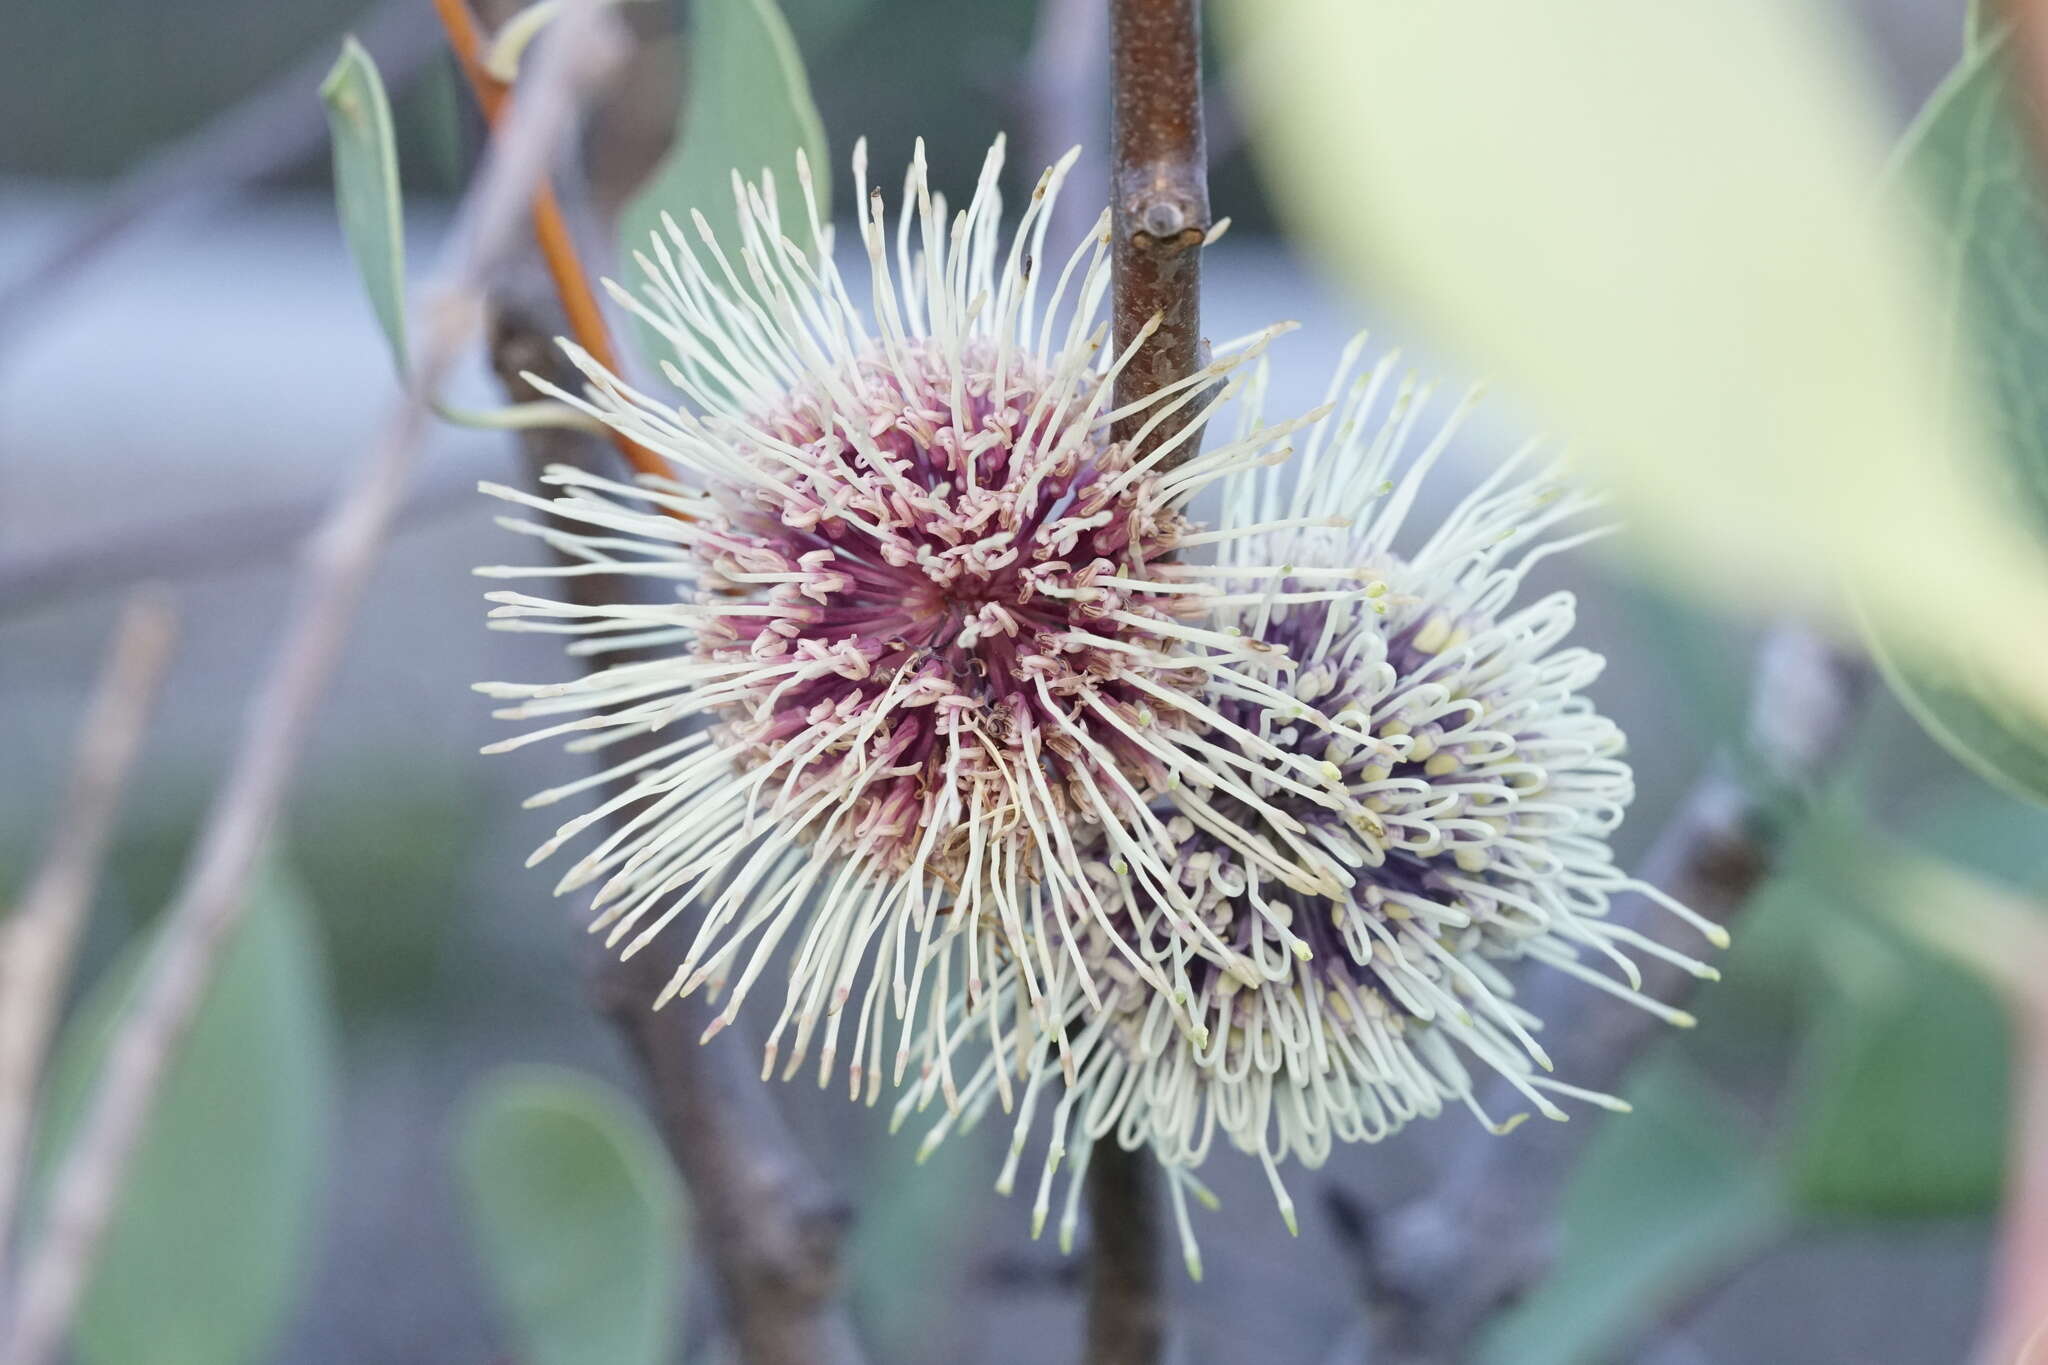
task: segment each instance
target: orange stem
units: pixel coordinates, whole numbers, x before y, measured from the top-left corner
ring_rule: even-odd
[[[597,362],[616,375],[621,370],[598,300],[577,254],[559,201],[550,179],[543,176],[534,195],[531,212],[535,239],[562,305],[572,336]],[[447,34],[449,44],[490,127],[497,127],[512,92],[483,67],[481,30],[466,0],[434,0],[435,10]],[[672,477],[662,458],[609,427],[609,437],[629,464],[641,474]]]

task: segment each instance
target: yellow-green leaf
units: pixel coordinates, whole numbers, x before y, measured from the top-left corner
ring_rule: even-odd
[[[1943,314],[1932,254],[1905,214],[1884,211],[1876,193],[1886,150],[1882,122],[1848,64],[1855,47],[1817,7],[1764,0],[1672,5],[1631,0],[1239,0],[1225,7],[1250,119],[1279,204],[1311,247],[1353,285],[1399,304],[1527,406],[1617,498],[1643,552],[1710,600],[1752,610],[1819,609],[1846,621],[1844,583],[1895,646],[1942,654],[1964,642],[1976,668],[2008,691],[2031,723],[2048,723],[2048,631],[2048,554],[1994,489],[1993,454],[1972,394],[1943,382]]]
[[[2048,537],[2048,213],[2029,146],[2013,112],[2004,42],[1994,36],[1974,48],[1932,97],[1902,144],[1897,161],[1899,203],[1924,205],[1940,243],[1950,368],[1985,394],[2003,464],[1992,472],[1995,493],[2031,522],[2037,536]],[[2030,800],[2048,802],[2048,729],[1968,652],[1966,639],[1953,652],[1917,654],[1896,650],[1879,632],[1876,645],[1889,682],[1926,729],[1973,769]]]

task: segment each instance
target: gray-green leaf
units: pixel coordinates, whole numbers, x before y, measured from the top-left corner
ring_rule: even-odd
[[[77,1324],[73,1345],[80,1365],[235,1365],[262,1359],[293,1306],[317,1214],[333,1076],[327,996],[309,910],[296,886],[272,869],[252,893],[257,897],[228,947],[190,1034],[171,1068],[133,1166]],[[152,936],[139,942],[98,981],[64,1032],[57,1052],[39,1165],[45,1171],[75,1124],[98,1073],[117,1015],[131,997]]]
[[[739,219],[730,182],[734,171],[753,182],[766,170],[774,173],[780,193],[796,195],[795,156],[801,150],[814,175],[820,221],[829,221],[831,172],[825,136],[796,43],[774,0],[700,0],[692,6],[687,92],[673,149],[621,214],[622,261],[647,252],[650,239],[662,231],[662,214],[669,213],[687,233],[692,209],[701,213],[738,269]],[[668,347],[648,329],[641,329],[642,344],[652,356],[666,355]],[[801,200],[784,200],[786,214],[792,201],[800,216]]]
[[[1866,925],[1869,970],[1819,1019],[1811,1084],[1792,1173],[1797,1196],[1804,1205],[1819,1212],[1912,1217],[1982,1213],[1997,1206],[2006,1140],[2007,1041],[2004,1020],[1988,988],[1958,967],[1933,958],[1922,948],[1880,942]]]
[[[1817,1212],[1874,1216],[1940,1216],[1981,1213],[1997,1206],[2008,1139],[2008,1029],[1988,984],[1899,927],[1883,910],[1899,889],[1891,867],[1906,849],[1897,838],[1861,823],[1830,822],[1813,836],[1802,874],[1792,881],[1804,907],[1805,943],[1793,958],[1794,970],[1807,978],[1812,1021],[1789,1107],[1790,1181],[1801,1203]],[[1951,793],[1929,792],[1903,835],[1907,843],[2035,893],[2048,885],[2043,813],[1979,786],[1963,785]],[[1963,908],[1936,904],[1917,907],[1939,921]]]
[[[1636,1113],[1604,1125],[1571,1182],[1563,1209],[1564,1237],[1556,1270],[1488,1336],[1479,1358],[1488,1365],[1581,1365],[1608,1358],[1620,1343],[1650,1322],[1670,1298],[1774,1238],[1786,1224],[1787,1213],[1774,1166],[1741,1136],[1743,1126],[1697,1077],[1678,1052],[1668,1048],[1627,1089]]]
[[[1995,441],[2005,458],[2001,496],[2048,536],[2048,212],[2026,141],[2010,106],[2006,43],[1995,37],[1975,46],[1930,100],[1901,145],[1895,168],[1910,188],[1922,192],[1942,252],[1952,370],[1984,395]],[[2048,732],[1963,653],[1943,660],[1900,654],[1876,631],[1873,641],[1893,689],[1929,732],[1977,772],[2032,800],[2048,802]]]
[[[389,99],[375,63],[352,35],[344,39],[341,54],[320,88],[331,130],[336,200],[344,237],[401,374],[409,369],[404,300],[404,237],[396,145]]]
[[[525,1365],[657,1365],[667,1359],[674,1332],[684,1244],[683,1196],[669,1160],[643,1117],[611,1087],[580,1073],[554,1068],[511,1068],[493,1078],[471,1104],[461,1130],[458,1158],[474,1244],[510,1322],[517,1358]]]

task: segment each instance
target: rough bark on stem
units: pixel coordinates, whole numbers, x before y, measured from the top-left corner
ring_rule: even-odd
[[[1156,316],[1160,325],[1118,377],[1117,405],[1128,405],[1200,368],[1199,258],[1210,225],[1201,96],[1198,0],[1111,0],[1112,120],[1112,312],[1118,353]],[[1192,414],[1184,408],[1180,417],[1162,422],[1153,439],[1167,441]],[[1127,440],[1143,422],[1143,414],[1121,422],[1114,436]],[[1193,454],[1192,442],[1167,458],[1168,466],[1184,461]]]
[[[1375,1345],[1368,1358],[1391,1365],[1447,1365],[1467,1358],[1481,1331],[1547,1270],[1555,1250],[1557,1201],[1573,1167],[1599,1129],[1598,1115],[1581,1114],[1568,1123],[1530,1121],[1503,1138],[1473,1126],[1459,1141],[1429,1195],[1390,1213],[1355,1243]],[[1732,921],[1767,877],[1807,798],[1837,767],[1870,680],[1868,667],[1804,631],[1784,627],[1762,647],[1753,690],[1744,773],[1722,766],[1701,779],[1648,854],[1642,876],[1717,924]],[[1531,977],[1522,998],[1547,1023],[1543,1035],[1559,1076],[1585,1088],[1614,1092],[1645,1048],[1671,1032],[1656,1016],[1555,972]],[[1696,982],[1671,964],[1642,953],[1637,956],[1645,995],[1680,1005]],[[1642,896],[1617,899],[1610,918],[1661,940],[1683,932]],[[1493,1095],[1497,1113],[1515,1109],[1512,1090]]]
[[[730,1035],[707,1047],[696,1041],[712,1022],[713,1010],[699,995],[674,1001],[657,1013],[651,1008],[673,969],[656,944],[627,961],[601,951],[591,966],[597,1004],[627,1043],[642,1071],[654,1120],[688,1186],[700,1244],[718,1280],[729,1333],[742,1365],[858,1365],[863,1356],[841,1300],[841,1249],[851,1212],[846,1202],[806,1159],[750,1061],[745,1039]],[[500,290],[492,330],[491,363],[512,402],[538,396],[521,374],[542,374],[571,391],[581,382],[553,343],[563,320],[536,278],[530,288]],[[535,429],[519,437],[530,484],[549,464],[567,464],[612,477],[618,460],[601,437],[575,430]],[[633,582],[588,575],[563,581],[570,598],[590,604],[628,600]],[[627,757],[623,747],[607,751],[607,763]]]
[[[1210,225],[1201,96],[1198,0],[1110,0],[1112,132],[1112,315],[1115,351],[1120,355],[1156,318],[1157,326],[1118,376],[1115,399],[1119,407],[1135,401],[1200,369],[1199,254]],[[1085,1356],[1088,1365],[1147,1365],[1161,1357],[1164,1341],[1158,1222],[1149,1153],[1124,1151],[1112,1138],[1095,1151],[1086,1179],[1094,1241],[1090,1257]],[[1167,441],[1185,425],[1185,417],[1161,422],[1152,440]],[[1145,418],[1142,414],[1119,425],[1115,439],[1130,439]],[[1192,439],[1165,460],[1169,468],[1195,453]]]
[[[1155,328],[1117,378],[1115,401],[1122,407],[1186,377],[1200,368],[1199,253],[1210,224],[1201,98],[1198,0],[1110,0],[1112,164],[1112,322],[1118,355],[1157,321]],[[1154,1177],[1148,1153],[1125,1151],[1111,1139],[1094,1154],[1086,1180],[1094,1241],[1090,1259],[1084,1360],[1090,1365],[1147,1365],[1161,1357],[1164,1338]],[[1162,421],[1152,440],[1167,441],[1185,425],[1185,418]],[[1131,439],[1145,418],[1142,414],[1119,424],[1115,439]],[[1190,458],[1196,445],[1191,440],[1166,459],[1169,466]]]

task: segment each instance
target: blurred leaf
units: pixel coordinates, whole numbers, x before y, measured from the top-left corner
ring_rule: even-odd
[[[1355,287],[1385,294],[1534,406],[1625,505],[1643,550],[1717,602],[1842,611],[1837,584],[1851,584],[1891,639],[1924,650],[1968,644],[1985,676],[2010,686],[2034,723],[2048,722],[2048,638],[2022,625],[2048,618],[2048,553],[1992,491],[1990,444],[1955,387],[1942,383],[1942,317],[1934,273],[1904,215],[1871,211],[1885,150],[1882,124],[1820,8],[1768,0],[1727,0],[1710,6],[1613,0],[1472,0],[1454,5],[1372,0],[1240,0],[1222,10],[1234,23],[1249,116],[1282,212]]]
[[[1997,1204],[2006,1144],[2008,1061],[2006,1024],[1986,987],[1900,930],[1889,911],[1899,885],[1892,869],[1906,865],[1898,841],[1846,807],[1832,809],[1809,831],[1787,886],[1801,888],[1805,944],[1797,967],[1805,984],[1802,1056],[1786,1090],[1788,1183],[1795,1199],[1812,1212],[1887,1217],[1941,1216],[1982,1212]],[[1942,815],[1943,801],[1928,801],[1913,822],[1916,839],[1960,851],[1982,831]],[[1964,805],[1971,812],[2040,814],[1971,787]]]
[[[701,213],[742,278],[739,219],[731,185],[733,172],[757,182],[765,169],[774,173],[784,212],[803,222],[803,205],[795,173],[796,155],[801,150],[814,175],[820,221],[829,223],[831,174],[825,136],[798,49],[774,0],[699,0],[692,6],[685,93],[674,147],[625,207],[621,216],[622,260],[649,253],[649,240],[663,232],[662,216],[669,213],[697,248],[690,211]],[[651,356],[666,355],[669,347],[643,325],[641,342]],[[808,248],[804,234],[792,227],[791,235]]]
[[[352,35],[344,39],[341,53],[319,91],[327,108],[333,148],[335,196],[344,236],[400,373],[409,371],[404,295],[404,234],[397,154],[389,99],[374,61]]]
[[[1726,977],[1696,997],[1701,1028],[1673,1040],[1644,1063],[1625,1089],[1637,1112],[1607,1121],[1567,1189],[1565,1240],[1556,1272],[1504,1324],[1481,1359],[1498,1365],[1609,1361],[1656,1314],[1814,1215],[1918,1216],[1980,1210],[1995,1192],[2004,1148],[2005,1034],[1983,990],[1874,918],[1891,876],[1859,877],[1846,869],[1890,865],[1847,803],[1829,800],[1792,841],[1775,876],[1744,915],[1722,967]],[[1986,828],[1944,816],[1938,801],[1915,824],[1940,843],[1986,835]],[[1973,809],[1992,793],[1971,787]]]
[[[1690,1286],[1739,1261],[1780,1234],[1789,1220],[1774,1165],[1742,1137],[1743,1126],[1697,1077],[1676,1051],[1667,1048],[1637,1075],[1626,1091],[1637,1112],[1604,1125],[1568,1186],[1563,1207],[1563,1237],[1557,1268],[1486,1339],[1477,1359],[1490,1365],[1584,1365],[1603,1360]]]
[[[1815,883],[1810,839],[1798,838],[1781,855],[1781,871],[1758,892],[1734,929],[1732,947],[1714,960],[1724,979],[1699,989],[1690,1006],[1701,1024],[1675,1041],[1686,1061],[1718,1090],[1762,1112],[1776,1103],[1812,1022],[1816,922],[1825,910]]]
[[[166,1083],[135,1160],[73,1338],[79,1365],[232,1365],[262,1359],[293,1306],[317,1210],[333,1081],[329,1019],[311,912],[294,883],[273,867],[263,875]],[[131,998],[153,935],[138,942],[98,980],[65,1030],[57,1051],[39,1166],[44,1176],[81,1115],[119,1013]]]
[[[830,46],[850,30],[870,18],[875,0],[782,0],[781,8],[791,28],[816,49]]]
[[[392,112],[398,146],[402,149],[398,162],[405,180],[414,190],[454,199],[463,189],[465,166],[463,121],[466,92],[453,62],[432,63],[397,98]]]
[[[346,766],[331,765],[298,796],[290,846],[294,862],[318,906],[330,919],[328,963],[337,1006],[352,1027],[347,1042],[360,1041],[362,1022],[448,1004],[441,979],[443,950],[467,893],[463,876],[476,849],[481,811],[486,808],[462,771],[405,762],[403,755],[383,754]]]
[[[1941,1216],[1984,1212],[1997,1206],[2006,1144],[2008,1052],[2005,1023],[1987,988],[1964,972],[1888,932],[1882,939],[1867,921],[1836,924],[1823,949],[1836,959],[1858,953],[1865,961],[1825,1010],[1813,1038],[1814,1056],[1791,1171],[1797,1199],[1815,1211],[1883,1216]]]
[[[2048,1015],[2048,915],[2038,897],[2019,897],[1951,863],[1921,854],[1873,852],[1862,879],[1881,894],[1875,906],[1919,941],[1987,981],[2018,1008]]]
[[[876,1360],[934,1359],[932,1303],[957,1291],[978,1225],[974,1211],[987,1207],[985,1195],[999,1149],[984,1130],[958,1135],[919,1159],[920,1143],[910,1138],[891,1138],[877,1124],[865,1145],[861,1215],[854,1223],[845,1259],[851,1273],[849,1300],[862,1336]]]
[[[1930,947],[1966,967],[1998,991],[2016,1027],[2015,1122],[2010,1140],[2011,1184],[2001,1216],[2003,1228],[1995,1254],[1997,1276],[2005,1288],[1982,1326],[1982,1360],[2026,1359],[2043,1340],[2042,1323],[2048,1319],[2048,1272],[2038,1231],[2048,1219],[2048,1049],[2048,914],[2039,898],[2019,898],[1950,864],[1931,858],[1903,854],[1889,859],[1884,869],[1891,919]]]
[[[1995,788],[1960,780],[1946,790],[1914,792],[1913,817],[1900,833],[1917,848],[1939,855],[2012,888],[2039,897],[2048,893],[2048,815],[2039,806],[2011,798]]]
[[[1996,38],[1975,47],[1929,100],[1902,143],[1894,167],[1906,190],[1921,192],[1939,242],[1951,323],[1944,336],[1954,371],[1968,377],[1988,399],[1993,430],[2006,461],[1997,492],[2048,534],[2048,306],[2048,207],[2036,177],[2032,152],[2013,113],[2005,42]],[[1972,769],[2028,799],[2048,802],[2048,729],[1966,658],[1896,658],[1880,637],[1878,654],[1890,684],[1924,727]]]
[[[551,1068],[509,1068],[495,1075],[471,1102],[461,1130],[458,1159],[473,1241],[513,1329],[515,1356],[523,1365],[659,1365],[671,1351],[684,1245],[682,1192],[666,1153],[640,1114],[610,1086],[577,1072]]]
[[[1562,1365],[1608,1361],[1662,1311],[1793,1227],[1798,1213],[1787,1197],[1784,1164],[1753,1115],[1770,1111],[1785,1087],[1786,1071],[1811,1023],[1815,936],[1828,858],[1838,851],[1810,821],[1791,838],[1775,875],[1744,912],[1721,966],[1725,979],[1701,990],[1693,1002],[1701,1025],[1654,1050],[1633,1072],[1624,1091],[1636,1112],[1609,1120],[1589,1113],[1572,1120],[1603,1125],[1566,1188],[1563,1239],[1555,1271],[1501,1324],[1479,1359],[1490,1365]]]

